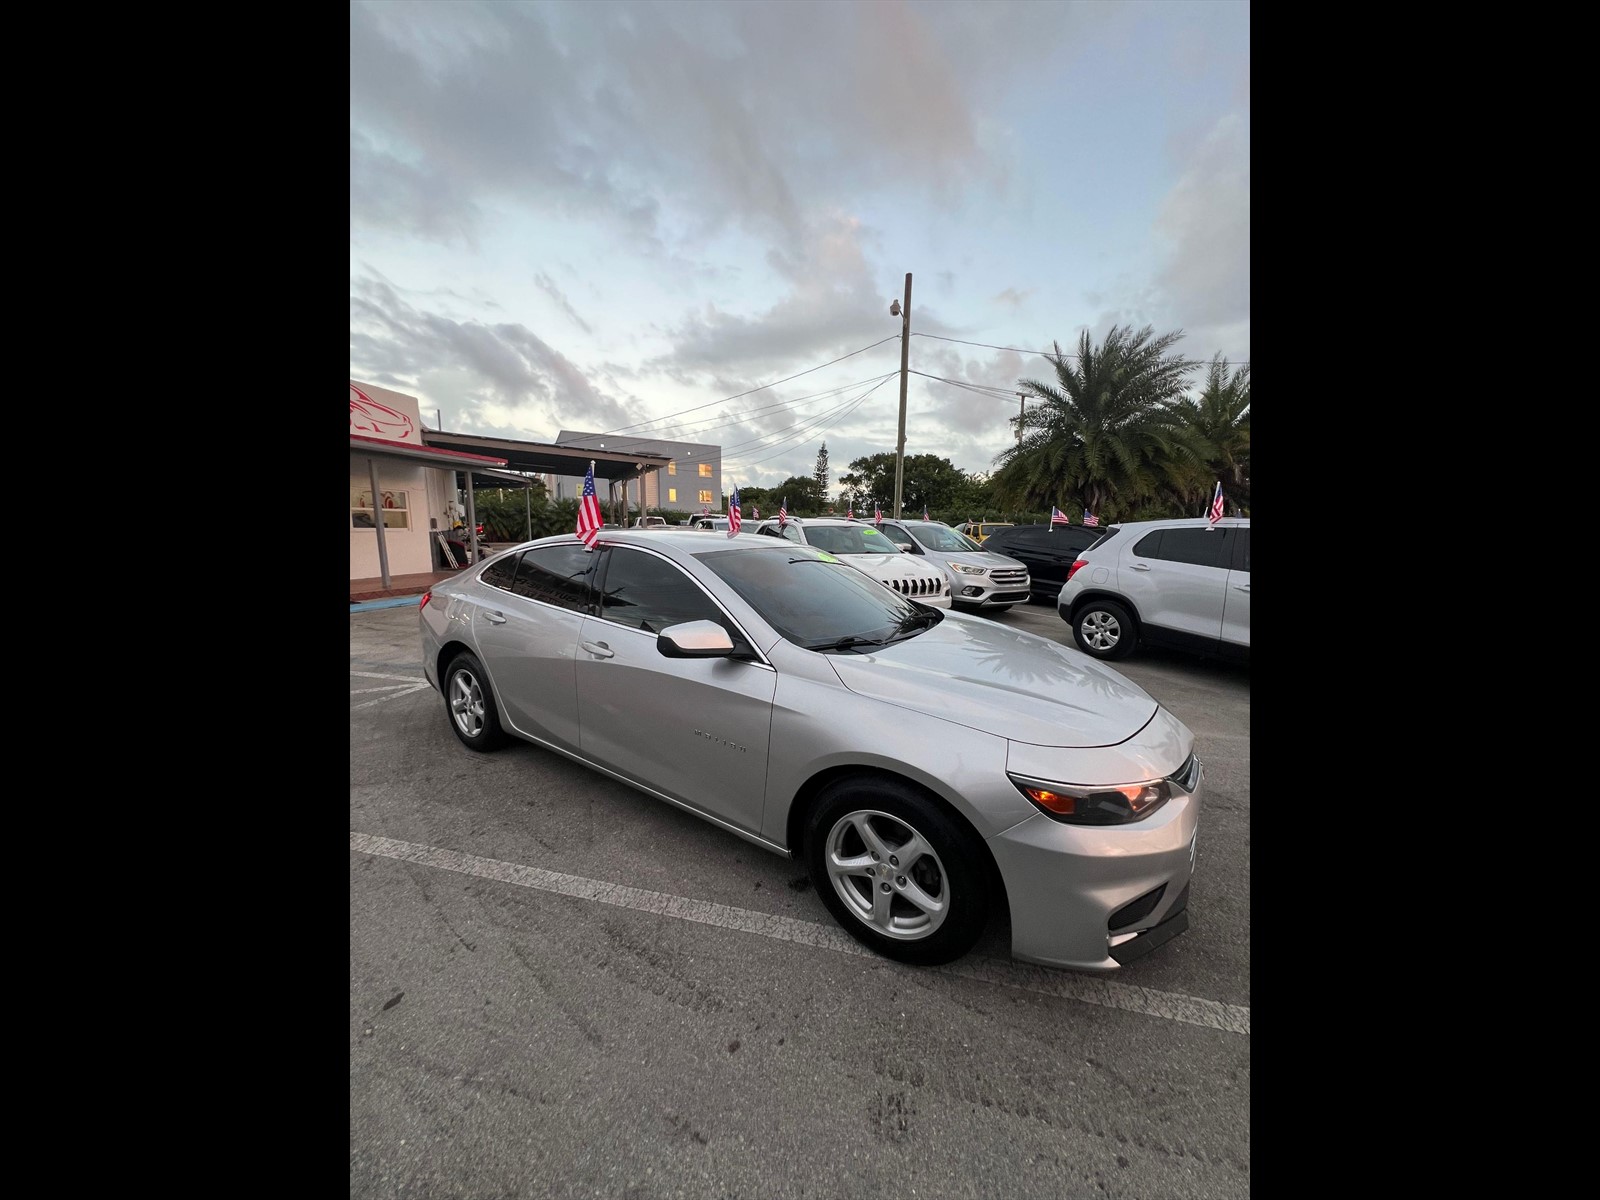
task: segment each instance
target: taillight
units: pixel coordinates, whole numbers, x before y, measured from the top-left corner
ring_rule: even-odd
[[[419,608],[425,608],[428,604],[431,597],[431,591],[423,593],[420,601]]]
[[[1086,565],[1087,560],[1078,557],[1074,562],[1069,569],[1066,579],[1070,581],[1074,574],[1081,568]]]

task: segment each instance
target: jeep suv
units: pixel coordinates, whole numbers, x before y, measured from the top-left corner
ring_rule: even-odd
[[[1079,555],[1057,600],[1058,614],[1071,625],[1078,648],[1099,660],[1121,659],[1143,642],[1248,662],[1250,643],[1250,519],[1225,517],[1213,525],[1206,517],[1128,522],[1106,528],[1102,537]]]

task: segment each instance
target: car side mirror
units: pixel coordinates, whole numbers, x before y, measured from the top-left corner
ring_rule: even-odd
[[[657,650],[667,658],[705,658],[728,657],[733,653],[734,647],[731,637],[721,625],[709,620],[694,620],[663,628],[657,635]]]

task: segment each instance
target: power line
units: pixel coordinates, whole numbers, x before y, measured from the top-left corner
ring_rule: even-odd
[[[868,396],[899,373],[894,372],[880,380],[843,407],[837,414],[833,423],[823,427],[819,423],[831,414],[823,414],[818,417],[818,422],[804,433],[782,440],[795,442],[795,446],[790,446],[773,454],[743,464],[745,469],[779,456],[792,452],[798,444],[819,433],[829,432],[838,421],[848,416],[863,404]],[[724,476],[728,473],[726,460],[724,460]]]
[[[877,347],[900,336],[896,334],[884,338],[870,345],[843,355],[833,360],[783,378],[734,395],[657,418],[653,418],[600,433],[578,435],[583,438],[610,436],[685,415],[713,405],[724,403],[770,388],[832,365]],[[551,444],[557,445],[575,444],[577,439],[570,439],[564,443],[559,441]]]
[[[1019,353],[1037,355],[1045,357],[1055,357],[1055,351],[1030,350],[1021,348],[968,341],[920,332],[912,333],[912,337],[929,337],[960,344],[1011,351]],[[1211,360],[1196,360],[1180,359],[1174,361],[1180,365],[1191,365],[1198,366],[1209,365]],[[1250,366],[1249,360],[1237,360],[1223,359],[1224,363],[1230,366]],[[1060,357],[1081,360],[1082,356],[1074,354],[1064,354]]]
[[[1018,394],[1015,389],[1006,389],[984,385],[972,384],[962,381],[913,370],[908,373],[939,381],[953,386],[975,392],[986,397],[1005,400],[1008,404]]]
[[[740,414],[734,414],[727,422],[698,429],[683,426],[670,426],[663,429],[642,431],[635,436],[665,435],[681,429],[682,433],[673,438],[654,436],[652,440],[695,440],[704,435],[733,425],[742,423],[762,414],[785,408],[794,408],[814,400],[832,396],[859,386],[888,378],[896,372],[890,372],[881,376],[868,377],[816,393],[774,403]],[[620,448],[623,452],[643,447],[645,442],[639,441]],[[587,437],[607,436],[603,435],[583,435]]]

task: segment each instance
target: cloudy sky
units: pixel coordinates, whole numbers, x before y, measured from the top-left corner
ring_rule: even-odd
[[[351,377],[418,396],[426,424],[462,432],[548,442],[563,428],[720,444],[726,484],[768,486],[811,472],[826,441],[834,487],[852,459],[896,448],[901,322],[888,309],[913,274],[906,453],[941,455],[966,471],[986,474],[1015,435],[1018,379],[1054,379],[1041,352],[1120,325],[1182,331],[1185,358],[1249,361],[1249,4],[1243,0],[1076,3],[1059,0],[741,0],[737,3],[358,1],[350,6]]]

